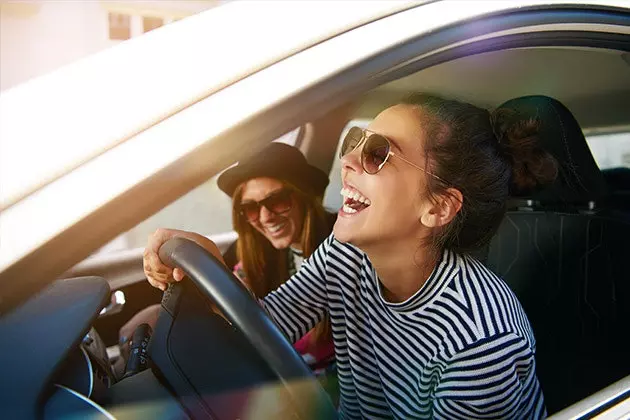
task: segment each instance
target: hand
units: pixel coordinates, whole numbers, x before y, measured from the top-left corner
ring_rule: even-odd
[[[220,261],[225,264],[222,256],[218,248],[212,241],[205,237],[196,233],[178,230],[161,228],[149,236],[148,243],[143,255],[143,269],[149,283],[160,290],[165,291],[169,283],[176,281],[180,281],[185,277],[185,273],[179,268],[174,269],[164,264],[159,258],[159,250],[161,246],[169,240],[176,237],[182,237],[193,241],[204,248]]]

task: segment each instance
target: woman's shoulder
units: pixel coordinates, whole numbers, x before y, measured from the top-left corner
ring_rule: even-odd
[[[509,331],[529,341],[534,341],[530,326],[526,314],[513,290],[505,281],[482,263],[470,256],[461,256],[463,267],[461,280],[469,285],[465,288],[475,295],[475,301],[492,313],[500,313],[505,315],[509,320],[502,317],[492,320],[498,331],[505,333]]]

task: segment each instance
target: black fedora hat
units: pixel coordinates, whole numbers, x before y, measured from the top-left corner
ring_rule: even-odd
[[[289,182],[304,192],[313,194],[322,197],[329,182],[328,176],[321,170],[309,164],[303,154],[295,147],[283,143],[273,142],[249,159],[241,162],[223,172],[219,177],[217,182],[220,189],[231,197],[238,186],[249,179],[260,177],[269,177]]]

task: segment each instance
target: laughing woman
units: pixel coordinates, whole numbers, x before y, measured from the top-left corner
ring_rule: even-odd
[[[469,104],[418,94],[380,113],[366,131],[353,127],[344,140],[341,152],[344,203],[330,236],[302,266],[297,274],[261,301],[279,327],[294,341],[328,315],[331,321],[341,390],[340,414],[346,418],[540,418],[545,416],[543,396],[536,376],[534,335],[523,309],[507,285],[469,254],[487,244],[502,220],[510,192],[521,192],[551,182],[558,173],[555,160],[536,146],[537,123],[533,120],[520,121],[515,114],[492,113]],[[157,251],[170,235],[156,235],[148,240],[146,273],[152,285],[162,288],[173,278],[180,281],[184,274],[177,268],[173,273],[158,260]],[[216,246],[199,238],[198,242],[217,256]]]

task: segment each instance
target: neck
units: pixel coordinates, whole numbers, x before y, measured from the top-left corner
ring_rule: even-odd
[[[437,252],[428,246],[418,244],[418,239],[414,238],[409,241],[398,241],[394,244],[377,244],[372,247],[362,248],[369,258],[378,275],[383,287],[383,294],[385,299],[390,302],[396,303],[405,301],[415,294],[426,282],[436,266],[439,256]]]

